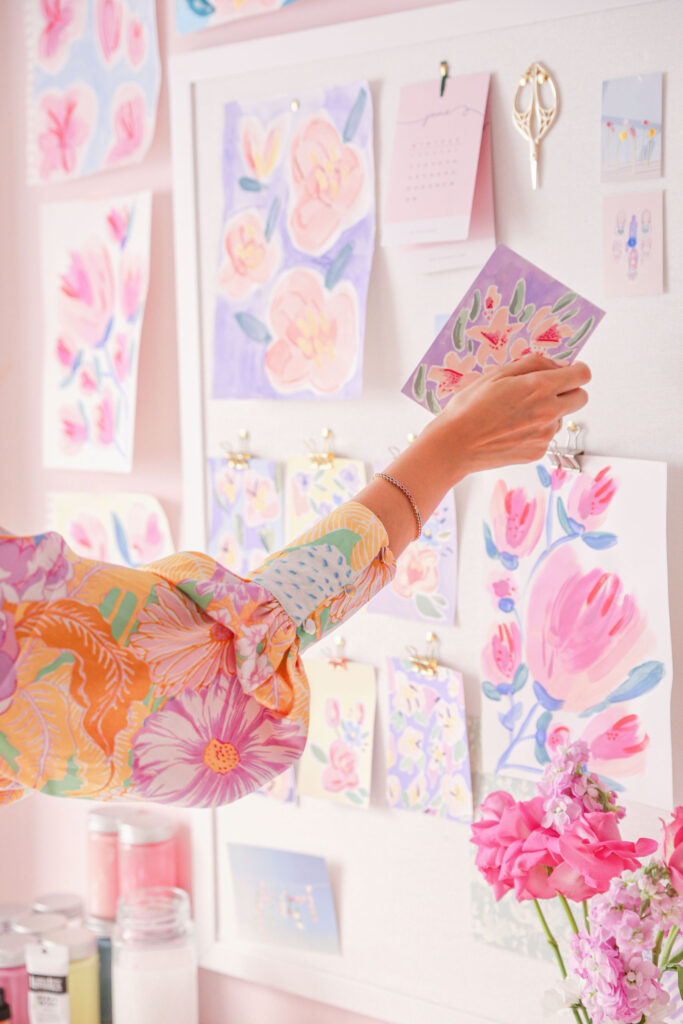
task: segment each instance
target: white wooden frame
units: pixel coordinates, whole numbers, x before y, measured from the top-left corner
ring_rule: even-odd
[[[546,0],[541,9],[537,0],[461,0],[450,4],[294,33],[286,37],[275,37],[205,49],[171,58],[170,77],[175,239],[175,256],[183,481],[183,521],[181,546],[189,549],[206,547],[204,463],[205,464],[200,311],[193,93],[196,84],[222,77],[232,78],[260,69],[287,68],[314,51],[318,60],[339,58],[345,55],[400,47],[408,39],[418,46],[458,32],[470,34],[543,21],[551,22],[592,12],[647,5],[658,0],[574,0],[570,6],[562,0]],[[497,1024],[488,1018],[478,1017],[374,986],[329,977],[316,966],[300,967],[293,974],[290,964],[279,965],[277,956],[240,953],[217,941],[217,872],[215,812],[195,811],[192,822],[194,907],[202,967],[281,989],[399,1024]]]

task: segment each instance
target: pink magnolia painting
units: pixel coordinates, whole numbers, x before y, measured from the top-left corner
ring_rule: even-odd
[[[27,60],[29,71],[28,115],[28,175],[30,184],[54,182],[88,175],[108,168],[141,160],[148,150],[154,131],[160,80],[160,69],[154,0],[25,0]]]
[[[672,798],[670,721],[671,662],[666,561],[666,466],[660,463],[585,457],[580,475],[556,469],[545,463],[482,474],[476,481],[470,535],[462,540],[478,552],[469,570],[479,587],[483,762],[485,770],[529,777],[539,776],[553,749],[576,739],[589,744],[591,769],[628,796],[654,806],[668,806]]]
[[[172,554],[175,549],[167,517],[158,499],[148,494],[119,492],[107,494],[95,494],[79,492],[53,492],[48,499],[48,516],[50,527],[63,536],[71,549],[77,554],[85,558],[133,567],[138,567]]]
[[[43,206],[41,239],[45,353],[44,359],[43,448],[44,464],[49,467],[127,472],[131,470],[135,419],[138,357],[149,276],[151,193],[142,193],[105,201],[77,201]]]
[[[216,281],[212,377],[214,398],[347,398],[360,396],[366,297],[374,243],[374,184],[372,104],[367,82],[358,83],[268,101],[228,103],[224,108],[223,165],[224,207]]]

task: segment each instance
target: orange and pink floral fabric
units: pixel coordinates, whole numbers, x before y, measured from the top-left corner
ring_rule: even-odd
[[[249,579],[240,579],[203,554],[180,553],[135,570],[77,557],[57,533],[22,538],[0,532],[0,803],[11,802],[27,790],[97,799],[134,799],[193,806],[218,806],[248,794],[283,772],[302,752],[307,736],[309,692],[299,651],[351,615],[391,578],[395,565],[382,524],[361,504],[347,503],[266,563]]]

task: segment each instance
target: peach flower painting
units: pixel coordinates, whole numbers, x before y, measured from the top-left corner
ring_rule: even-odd
[[[554,471],[549,462],[484,473],[476,478],[462,546],[465,578],[479,580],[476,612],[482,703],[483,770],[532,779],[540,774],[554,751],[580,739],[590,751],[589,767],[629,798],[654,806],[667,806],[672,800],[670,701],[672,676],[666,557],[666,467],[663,463],[583,456],[581,473]]]
[[[223,163],[224,213],[220,232],[215,294],[212,382],[214,398],[354,398],[361,394],[363,342],[366,302],[374,239],[374,181],[372,108],[368,83],[363,82],[299,95],[295,107],[288,98],[247,103],[231,102],[224,107]]]

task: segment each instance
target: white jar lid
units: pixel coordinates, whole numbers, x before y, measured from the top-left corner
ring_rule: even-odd
[[[116,923],[115,920],[91,916],[88,916],[86,920],[86,927],[98,937],[109,937],[113,936]]]
[[[70,961],[82,960],[94,955],[97,951],[96,938],[89,929],[80,927],[67,927],[59,930],[52,931],[42,937],[42,941],[45,946],[52,947],[58,946],[67,948]]]
[[[87,827],[89,831],[94,832],[115,835],[118,833],[119,822],[126,812],[124,808],[113,806],[104,806],[90,810],[87,819]]]
[[[13,931],[23,935],[34,936],[41,936],[48,932],[66,927],[67,923],[67,919],[63,914],[33,913],[28,913],[18,918],[13,922],[12,927]]]
[[[63,893],[48,893],[34,900],[32,910],[38,913],[58,913],[63,915],[68,918],[82,917],[83,913],[83,902],[80,896],[75,894]]]
[[[10,928],[15,919],[31,912],[31,908],[28,904],[22,903],[5,903],[0,905],[0,932],[3,932],[6,928]]]
[[[9,932],[4,934],[0,935],[0,968],[11,968],[23,966],[25,963],[25,949],[30,937],[25,935],[21,935],[15,932]]]
[[[170,839],[174,836],[176,829],[175,823],[164,816],[155,812],[140,808],[127,811],[125,816],[121,818],[119,826],[119,839],[122,844],[133,845],[141,845],[161,843]]]

